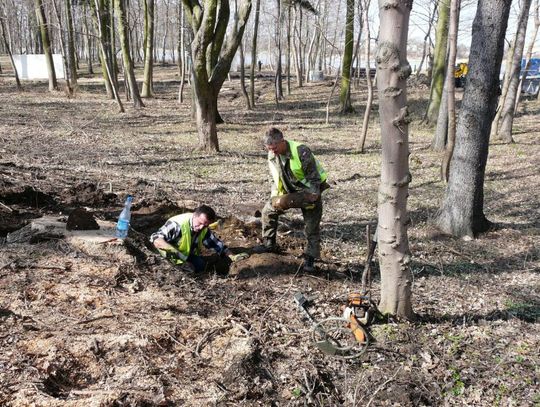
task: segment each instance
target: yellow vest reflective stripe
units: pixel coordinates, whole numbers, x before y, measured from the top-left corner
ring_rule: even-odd
[[[291,171],[297,180],[299,181],[309,189],[310,185],[306,179],[302,168],[302,164],[298,152],[298,147],[304,144],[293,141],[287,141],[291,154],[291,159],[289,160],[289,164]],[[274,183],[274,187],[272,191],[272,196],[285,195],[286,191],[284,187],[283,182],[280,176],[280,170],[278,162],[279,158],[276,154],[272,160],[269,155],[269,164],[270,170]],[[322,183],[327,180],[327,173],[315,156],[314,157]]]
[[[190,253],[192,244],[192,234],[190,222],[193,214],[191,213],[183,213],[185,214],[176,215],[168,220],[176,223],[180,225],[181,231],[181,239],[177,242],[176,247],[184,256],[188,257]],[[198,234],[196,245],[193,252],[194,255],[200,255],[202,251],[203,241],[209,229],[205,228]]]

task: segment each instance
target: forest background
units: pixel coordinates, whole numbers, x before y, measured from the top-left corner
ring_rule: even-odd
[[[120,12],[114,10],[115,23],[100,27],[91,4],[82,1],[2,1],[1,108],[1,180],[0,339],[5,350],[0,358],[0,402],[7,405],[176,405],[180,404],[291,405],[539,405],[537,349],[539,302],[538,135],[539,102],[535,96],[516,93],[510,142],[479,131],[477,138],[485,141],[486,167],[481,179],[481,213],[489,218],[489,230],[462,235],[441,232],[437,219],[448,190],[440,175],[444,151],[433,146],[440,121],[426,120],[433,92],[437,14],[432,3],[413,5],[412,29],[424,28],[424,37],[412,35],[407,48],[413,74],[406,80],[408,113],[408,196],[407,248],[412,256],[407,271],[409,316],[401,307],[369,328],[374,342],[361,357],[350,360],[326,356],[314,347],[309,326],[291,300],[296,291],[308,293],[317,319],[339,315],[349,292],[359,290],[367,253],[365,227],[376,228],[385,140],[377,112],[380,103],[375,88],[369,105],[370,74],[361,73],[370,43],[376,55],[377,12],[364,13],[362,28],[370,27],[370,42],[360,30],[361,13],[355,13],[349,83],[342,82],[348,10],[344,2],[311,4],[317,15],[304,2],[292,3],[290,61],[283,46],[281,68],[276,50],[286,43],[287,13],[277,19],[278,4],[286,11],[288,3],[261,3],[259,53],[252,59],[255,3],[243,31],[244,65],[238,52],[216,95],[222,124],[216,125],[220,153],[209,150],[193,115],[194,76],[189,75],[189,48],[191,31],[180,23],[183,8],[176,1],[155,1],[153,50],[144,53],[144,2],[124,1],[128,15],[126,27],[135,84],[129,82],[129,62],[121,52]],[[256,255],[236,265],[218,263],[201,275],[183,275],[156,256],[147,242],[148,236],[170,216],[207,202],[224,218],[218,232],[236,251],[249,250],[261,240],[258,213],[269,193],[267,166],[260,138],[266,127],[281,127],[287,136],[308,144],[330,171],[332,188],[323,196],[326,208],[322,223],[323,255],[317,274],[299,272],[303,242],[301,215],[294,211],[283,218],[280,228],[281,255]],[[136,196],[131,234],[125,246],[83,244],[69,235],[50,235],[31,228],[40,217],[64,221],[77,208],[85,208],[109,231],[128,192]],[[23,54],[44,48],[35,11],[43,5],[52,51],[63,54],[68,80],[47,81],[22,81],[18,90],[7,50]],[[464,5],[455,58],[467,58],[468,36],[475,36]],[[519,58],[535,50],[538,4],[529,3],[531,20]],[[521,9],[516,3],[509,12],[506,45],[514,43]],[[384,269],[375,266],[372,296],[376,303],[382,302]],[[68,4],[73,12],[73,61],[69,55]],[[458,120],[468,88],[455,90]],[[106,48],[111,56],[109,73],[98,57]],[[114,50],[99,42],[107,30],[113,39]],[[116,3],[96,1],[103,13]],[[343,113],[344,93],[353,110]],[[360,1],[354,9],[374,10]],[[264,60],[260,70],[248,61]],[[276,78],[283,80],[280,96]]]

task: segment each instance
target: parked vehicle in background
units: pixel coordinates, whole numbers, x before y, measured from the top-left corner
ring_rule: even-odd
[[[522,92],[526,94],[533,95],[537,95],[539,91],[540,85],[540,58],[531,58],[527,65],[527,59],[522,59],[521,66],[522,72],[526,72],[525,78],[522,84]],[[528,64],[528,66],[526,70],[525,69]]]

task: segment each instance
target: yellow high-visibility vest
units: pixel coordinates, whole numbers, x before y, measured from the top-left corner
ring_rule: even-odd
[[[302,168],[302,164],[298,152],[298,148],[303,144],[293,141],[287,140],[288,145],[291,152],[291,158],[289,162],[291,171],[297,180],[303,184],[307,188],[311,187],[309,181],[305,179],[305,176]],[[272,159],[272,154],[269,154],[268,159],[270,170],[274,182],[274,186],[271,196],[278,196],[286,194],[287,192],[284,187],[283,181],[280,176],[280,172],[279,163],[276,161],[280,159],[276,154]],[[327,181],[327,173],[316,157],[314,157],[319,174],[322,182]]]
[[[177,242],[176,247],[179,251],[181,253],[187,258],[191,252],[192,242],[192,234],[190,222],[193,214],[191,213],[182,213],[184,214],[177,215],[170,218],[169,221],[172,221],[180,225],[181,229],[181,239]],[[209,229],[205,228],[198,234],[196,245],[193,252],[194,255],[200,255],[202,251],[203,241]],[[182,265],[183,261],[179,259],[174,263]]]

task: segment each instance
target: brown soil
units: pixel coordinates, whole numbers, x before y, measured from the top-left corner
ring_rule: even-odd
[[[445,190],[438,178],[440,155],[428,149],[433,129],[419,123],[425,107],[426,88],[420,81],[410,89],[411,129],[410,243],[413,256],[413,302],[418,322],[377,321],[370,329],[374,341],[362,357],[348,360],[323,354],[312,342],[309,325],[292,301],[299,290],[311,297],[310,311],[318,320],[339,315],[349,292],[358,290],[365,254],[365,226],[375,222],[380,159],[379,130],[374,114],[365,155],[355,153],[362,113],[348,117],[331,116],[330,125],[325,124],[326,101],[331,88],[324,84],[308,84],[275,107],[271,79],[258,78],[258,105],[255,111],[245,111],[237,80],[226,83],[219,110],[227,123],[219,127],[221,154],[211,155],[195,151],[197,136],[189,114],[189,103],[177,104],[176,68],[157,69],[156,98],[146,101],[146,109],[118,114],[95,79],[85,78],[75,98],[67,99],[62,92],[48,94],[45,83],[27,83],[23,92],[17,93],[10,78],[0,77],[2,119],[0,137],[0,406],[302,405],[342,406],[503,405],[540,405],[538,348],[540,304],[538,187],[540,106],[537,101],[524,101],[515,123],[515,144],[492,143],[486,176],[485,211],[496,228],[470,242],[439,235],[431,223]],[[256,255],[232,265],[208,252],[209,268],[201,274],[187,274],[170,265],[153,251],[147,237],[170,217],[205,202],[215,207],[223,219],[215,231],[237,252],[248,251],[260,241],[260,210],[269,194],[267,164],[258,138],[268,125],[279,125],[292,138],[309,143],[329,171],[332,188],[325,193],[322,228],[323,254],[317,273],[300,272],[303,243],[301,214],[291,209],[279,227],[281,253]],[[91,251],[55,237],[31,243],[7,243],[6,236],[45,214],[65,220],[76,208],[85,208],[97,221],[115,221],[127,193],[135,195],[131,234],[124,247],[109,242]],[[362,111],[364,91],[354,89],[355,106]],[[379,276],[375,272],[372,294],[378,300]]]

